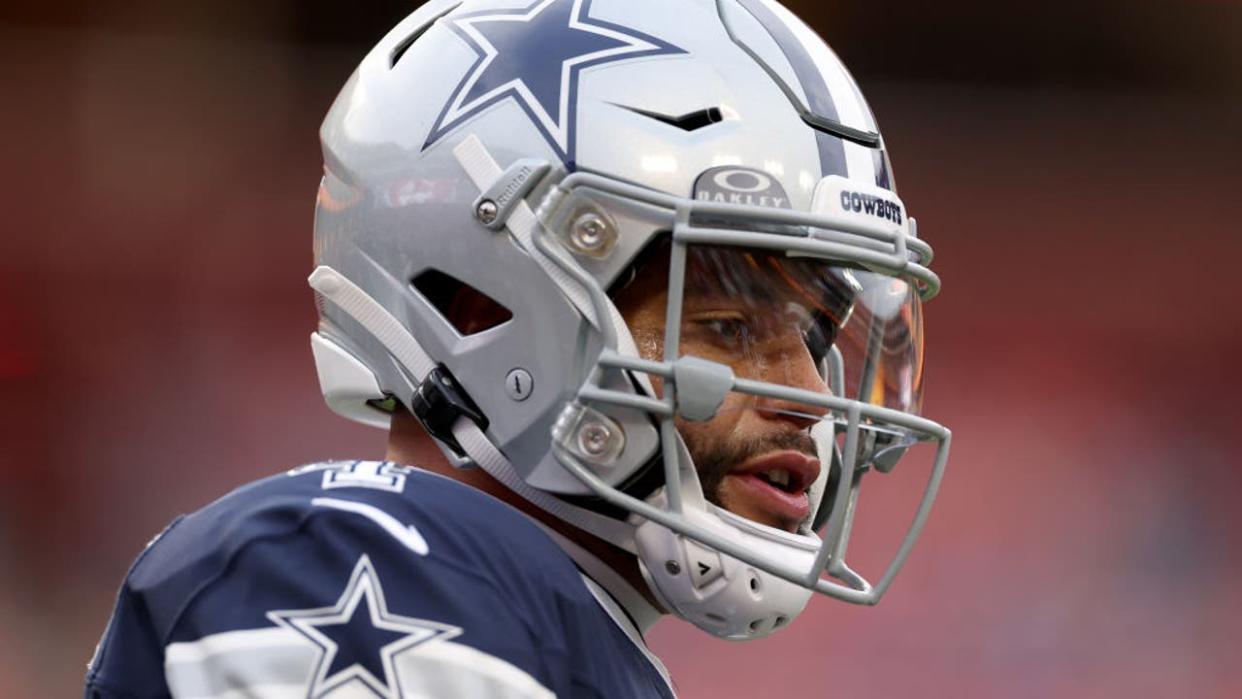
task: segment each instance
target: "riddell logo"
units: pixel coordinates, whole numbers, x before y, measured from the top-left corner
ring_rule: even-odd
[[[841,206],[847,211],[860,212],[886,219],[899,224],[903,223],[903,214],[901,205],[891,201],[873,195],[847,191],[842,191],[840,197]]]

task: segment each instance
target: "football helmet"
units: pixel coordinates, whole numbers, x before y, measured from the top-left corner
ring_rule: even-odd
[[[385,427],[393,410],[411,410],[457,467],[481,467],[543,510],[636,555],[653,593],[671,611],[717,636],[744,639],[765,636],[794,619],[815,591],[855,603],[874,604],[888,588],[924,523],[946,464],[950,432],[919,414],[923,378],[921,304],[939,291],[928,247],[897,195],[884,142],[854,80],[820,38],[773,0],[432,0],[399,24],[361,62],[328,113],[321,132],[325,169],[316,209],[314,287],[321,320],[311,342],[324,397],[333,411],[366,424]],[[934,454],[909,527],[879,579],[871,583],[844,560],[864,473],[892,473],[910,447],[921,444]],[[801,467],[758,459],[746,474],[696,467],[695,426],[757,416],[777,420]],[[756,497],[798,521],[786,529],[729,511],[704,481],[743,475]],[[660,322],[641,331],[625,321],[618,297],[659,298]],[[490,310],[482,321],[462,324],[461,302]],[[743,444],[738,453],[763,454],[762,445]]]

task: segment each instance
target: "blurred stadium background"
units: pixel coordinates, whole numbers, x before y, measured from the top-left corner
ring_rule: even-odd
[[[925,412],[955,429],[954,456],[930,525],[897,584],[879,608],[861,610],[821,599],[783,635],[751,646],[715,641],[683,624],[663,621],[650,637],[686,697],[1242,697],[1242,512],[1237,436],[1242,430],[1242,319],[1238,261],[1242,251],[1242,3],[1224,1],[789,2],[828,40],[860,79],[891,145],[900,190],[934,247],[946,290],[928,309],[929,393]],[[120,579],[144,542],[170,520],[251,479],[324,457],[378,457],[383,435],[335,419],[320,402],[307,342],[315,318],[309,290],[311,213],[320,167],[316,127],[336,92],[370,44],[417,3],[296,0],[166,3],[147,0],[45,3],[21,0],[0,7],[0,179],[5,221],[0,238],[0,697],[75,696]]]

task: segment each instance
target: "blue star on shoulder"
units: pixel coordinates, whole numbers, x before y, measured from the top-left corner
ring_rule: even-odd
[[[332,607],[297,610],[271,611],[266,616],[275,623],[299,633],[320,648],[321,652],[316,664],[308,696],[317,697],[351,682],[359,682],[383,699],[398,699],[402,696],[395,677],[394,656],[411,648],[435,639],[446,639],[461,634],[460,628],[444,624],[392,614],[388,609],[379,579],[368,557],[364,554],[355,566],[345,590]]]
[[[500,101],[510,99],[519,104],[569,169],[574,168],[579,71],[588,67],[643,57],[686,53],[683,49],[634,29],[588,16],[592,0],[540,0],[522,10],[483,11],[448,17],[447,25],[467,42],[479,56],[440,113],[423,148],[429,147],[459,124]]]

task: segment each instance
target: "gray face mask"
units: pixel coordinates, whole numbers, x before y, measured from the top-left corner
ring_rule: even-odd
[[[854,236],[879,232],[828,216],[680,200],[680,220],[671,221],[672,243],[613,293],[636,349],[637,360],[605,349],[596,371],[580,390],[581,408],[560,434],[558,458],[588,483],[605,473],[618,454],[610,451],[604,459],[581,449],[572,437],[585,429],[625,436],[629,429],[605,408],[641,406],[678,442],[680,451],[663,442],[666,489],[660,494],[665,511],[656,513],[648,503],[628,502],[636,514],[675,532],[667,512],[701,508],[720,516],[725,508],[750,523],[726,516],[729,528],[762,537],[783,530],[814,550],[801,561],[767,566],[776,577],[855,602],[873,602],[883,591],[844,563],[863,473],[892,473],[896,460],[915,444],[934,446],[915,506],[917,523],[893,543],[897,556],[879,578],[886,585],[917,535],[947,459],[947,431],[915,415],[921,402],[922,361],[921,302],[934,293],[936,280],[910,259],[881,261],[874,247],[854,244]],[[637,402],[604,385],[609,368],[645,374],[654,401]],[[729,549],[728,532],[697,531],[688,525],[680,534],[757,567],[755,559]],[[924,246],[901,230],[892,249]],[[566,179],[590,182],[590,188],[607,192],[608,184],[585,174]],[[756,628],[776,628],[773,615]]]

